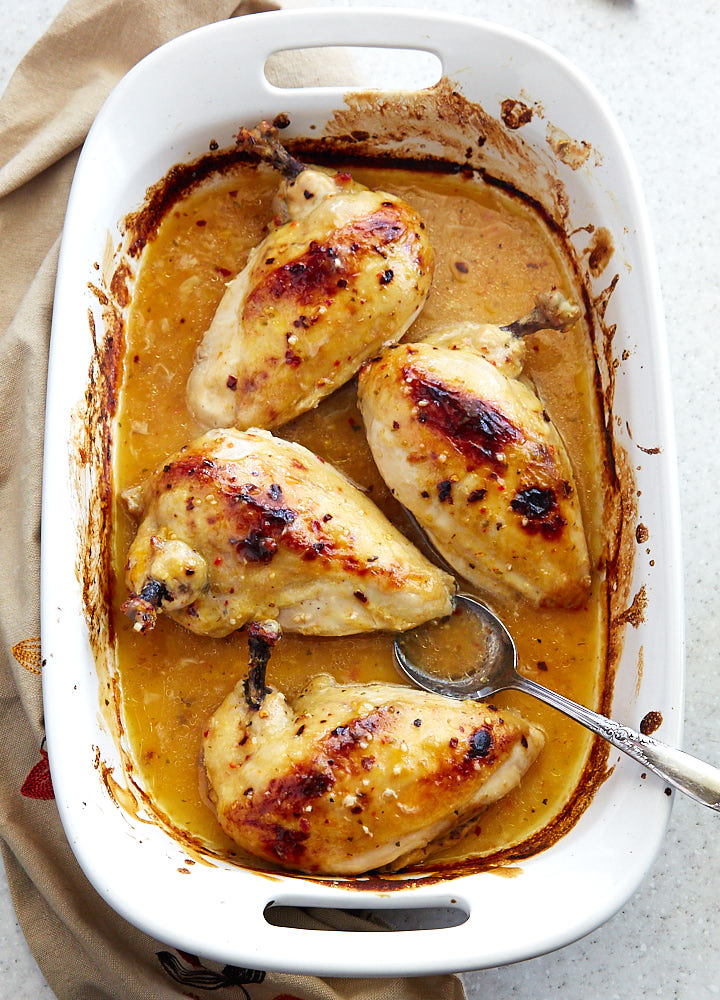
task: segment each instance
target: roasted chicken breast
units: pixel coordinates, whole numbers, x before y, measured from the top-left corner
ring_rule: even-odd
[[[355,374],[362,362],[401,338],[423,306],[430,289],[434,259],[423,221],[412,207],[398,197],[357,184],[348,173],[307,167],[290,157],[276,139],[275,131],[264,123],[255,131],[242,130],[238,141],[278,167],[285,174],[278,193],[276,218],[263,242],[253,250],[243,270],[231,281],[201,342],[188,383],[187,398],[191,412],[205,427],[275,428],[316,405]]]
[[[378,629],[401,630],[451,612],[454,579],[428,562],[387,520],[375,505],[331,466],[301,446],[258,429],[243,432],[231,429],[211,431],[183,448],[126,498],[141,521],[127,557],[126,579],[131,595],[123,607],[140,632],[152,627],[160,610],[193,632],[214,637],[225,636],[252,620],[276,621],[282,629],[316,635],[342,635]]]
[[[546,326],[567,327],[579,314],[557,293],[541,297],[534,312],[506,328],[466,324],[436,332],[421,342],[396,345],[365,365],[359,379],[359,398],[369,444],[380,472],[398,500],[411,511],[441,554],[464,577],[481,590],[500,597],[516,592],[535,604],[574,607],[587,600],[591,581],[588,551],[570,462],[562,440],[533,388],[516,377],[522,365],[523,335]]]
[[[477,702],[453,700],[402,686],[378,683],[338,685],[328,675],[317,675],[294,700],[275,690],[266,695],[259,711],[249,706],[240,683],[212,716],[204,742],[204,762],[211,797],[222,829],[249,853],[283,867],[316,874],[353,875],[386,866],[399,868],[422,859],[431,843],[516,787],[544,744],[543,733],[514,714]]]

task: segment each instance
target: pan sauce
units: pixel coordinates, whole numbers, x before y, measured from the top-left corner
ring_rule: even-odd
[[[124,372],[116,434],[115,480],[118,493],[140,481],[169,455],[203,430],[186,411],[185,386],[197,345],[223,293],[225,283],[242,268],[249,251],[263,237],[278,176],[262,168],[240,166],[174,205],[145,251],[128,318]],[[179,826],[223,853],[236,853],[203,798],[197,773],[200,740],[210,715],[247,669],[247,646],[242,632],[218,641],[190,634],[161,615],[155,631],[139,636],[118,609],[126,595],[122,571],[135,527],[119,502],[116,511],[115,563],[117,580],[114,617],[126,729],[144,785],[161,812]],[[412,338],[454,319],[509,322],[531,309],[535,294],[556,285],[575,299],[568,266],[543,221],[518,200],[466,177],[399,170],[353,169],[356,179],[407,198],[425,218],[436,254],[435,278],[427,305],[410,332]],[[540,333],[530,339],[526,367],[566,443],[574,468],[593,565],[597,565],[602,548],[603,444],[595,394],[589,334],[580,322],[569,334]],[[448,846],[441,857],[493,854],[532,836],[559,813],[580,781],[591,745],[590,734],[555,711],[521,694],[512,691],[492,699],[500,706],[511,706],[546,730],[547,746],[519,788],[484,812],[464,839]],[[577,611],[534,609],[519,600],[495,605],[517,641],[522,672],[576,700],[596,708],[604,680],[606,637],[603,588],[597,573],[589,606]],[[410,531],[407,521],[381,480],[366,445],[353,382],[281,431],[335,464],[370,495],[401,530]],[[405,681],[392,665],[392,636],[376,634],[325,640],[287,634],[272,655],[268,681],[293,696],[310,674],[326,670],[341,681]]]

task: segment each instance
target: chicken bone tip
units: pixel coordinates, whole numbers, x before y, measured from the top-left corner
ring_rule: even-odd
[[[134,624],[134,630],[143,633],[152,630],[156,624],[158,611],[161,607],[163,600],[172,600],[172,596],[163,582],[151,578],[147,580],[139,594],[132,594],[121,606],[122,612],[129,617]]]
[[[576,304],[571,302],[556,288],[550,291],[538,294],[535,300],[535,307],[528,314],[501,328],[504,331],[511,333],[513,337],[520,338],[544,329],[550,329],[564,332],[572,326],[580,317],[580,309]]]
[[[285,178],[291,180],[297,176],[306,169],[305,165],[290,155],[278,138],[278,129],[267,121],[261,121],[254,129],[240,128],[236,137],[236,145],[242,151],[255,153],[260,159],[268,162],[282,173]]]
[[[266,686],[265,681],[266,668],[273,647],[280,640],[282,633],[280,627],[277,622],[270,620],[262,622],[255,621],[248,623],[249,670],[243,686],[246,701],[250,708],[256,709],[260,707],[265,696],[271,689]]]

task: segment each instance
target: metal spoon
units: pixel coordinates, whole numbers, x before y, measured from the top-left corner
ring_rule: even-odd
[[[512,688],[527,693],[557,709],[602,737],[678,789],[703,804],[720,812],[720,769],[679,750],[604,717],[519,674],[517,670],[517,648],[507,629],[497,616],[478,600],[468,595],[461,594],[456,597],[457,612],[446,623],[447,628],[458,628],[453,620],[460,616],[460,628],[471,626],[473,647],[478,650],[476,661],[459,673],[450,664],[447,673],[439,671],[436,665],[443,652],[438,638],[444,625],[431,623],[403,634],[394,643],[395,658],[400,667],[413,682],[423,689],[458,699],[484,700],[500,691]]]

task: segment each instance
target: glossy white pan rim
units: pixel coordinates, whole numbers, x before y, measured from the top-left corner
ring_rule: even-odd
[[[468,970],[512,962],[548,952],[590,932],[624,904],[647,872],[660,847],[672,802],[651,775],[638,792],[633,774],[620,762],[612,782],[623,793],[610,795],[607,781],[575,828],[551,849],[520,864],[524,874],[512,880],[486,873],[387,894],[330,887],[290,876],[267,877],[242,871],[196,865],[190,877],[178,876],[174,852],[182,854],[159,829],[147,828],[143,845],[154,860],[147,871],[137,856],[137,835],[119,809],[105,817],[88,734],[97,724],[97,683],[83,630],[79,589],[74,575],[75,549],[68,465],[69,415],[82,393],[87,366],[74,375],[68,366],[68,341],[87,308],[76,301],[94,257],[87,257],[92,232],[87,193],[98,193],[97,211],[104,212],[98,158],[118,152],[107,137],[140,96],[171,86],[173,67],[200,60],[225,59],[231,46],[254,71],[254,109],[295,114],[308,107],[319,116],[342,104],[343,89],[278,90],[266,81],[262,70],[266,57],[278,49],[338,45],[425,49],[438,55],[447,74],[474,53],[512,47],[564,77],[608,132],[624,179],[624,194],[637,234],[634,276],[642,285],[639,298],[654,336],[647,346],[653,361],[655,399],[668,398],[669,374],[657,276],[643,199],[626,143],[596,90],[573,65],[546,45],[510,29],[467,18],[400,10],[326,8],[253,15],[204,27],[179,38],[146,57],[116,87],[96,119],[80,159],[70,199],[59,264],[48,383],[43,510],[41,607],[47,737],[58,807],[71,847],[97,892],[126,919],[159,940],[206,957],[247,967],[328,975],[409,975]],[[666,652],[672,666],[664,680],[665,741],[680,741],[683,643],[677,486],[674,480],[674,434],[668,408],[654,415],[664,453],[656,457],[663,490],[664,593],[663,627]],[[453,899],[471,915],[465,923],[452,928],[380,934],[303,931],[268,925],[261,914],[271,900],[294,905],[377,908],[452,905]],[[615,835],[605,857],[595,829],[594,812]],[[642,843],[637,842],[638,827],[627,822],[627,810],[643,809]],[[246,121],[240,96],[230,117]],[[596,868],[587,871],[588,844],[596,856]],[[202,126],[207,141],[214,128],[210,115]],[[146,155],[138,137],[136,146],[126,154]],[[95,683],[95,712],[88,718]],[[631,787],[623,789],[620,771]]]

